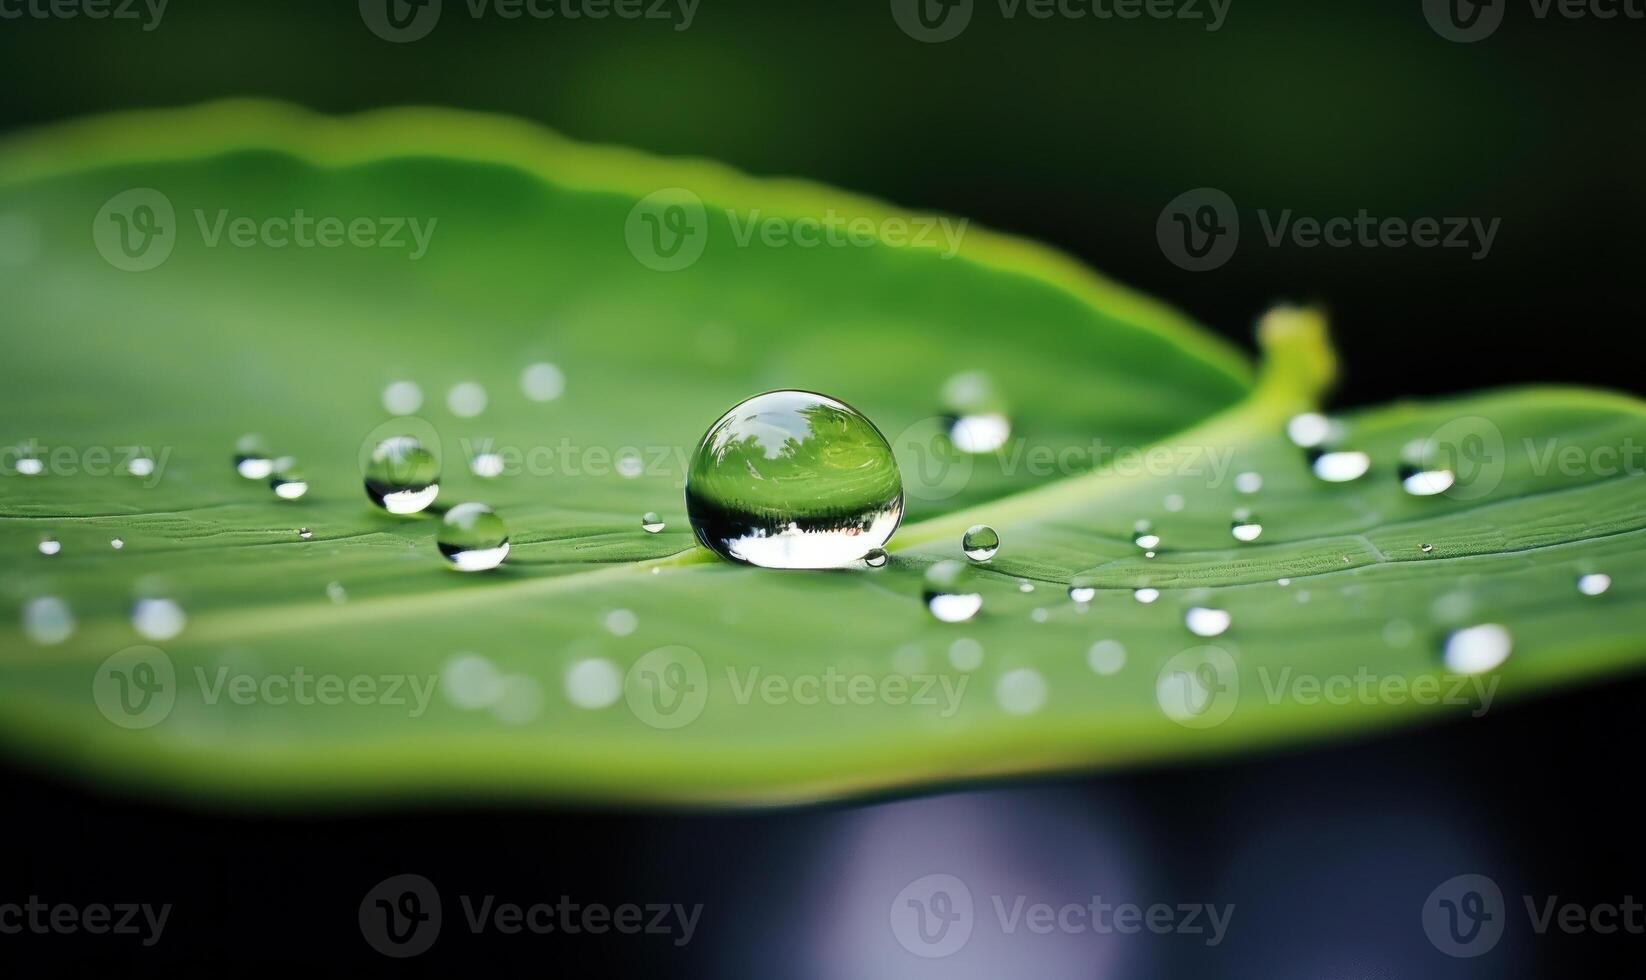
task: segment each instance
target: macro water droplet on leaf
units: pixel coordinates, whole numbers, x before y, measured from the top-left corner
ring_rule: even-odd
[[[955,560],[944,560],[933,565],[924,573],[923,598],[930,613],[940,621],[949,623],[962,622],[972,619],[982,607],[982,596],[973,585],[971,574],[965,565]]]
[[[457,571],[474,572],[494,569],[506,558],[510,546],[506,527],[502,519],[486,504],[465,501],[451,507],[443,517],[437,540],[438,549]]]
[[[989,561],[997,553],[1000,543],[999,535],[991,526],[978,524],[971,526],[964,534],[962,540],[962,551],[969,559],[979,562]]]
[[[435,500],[439,490],[439,463],[433,454],[413,436],[396,436],[385,440],[375,447],[367,464],[364,483],[368,498],[376,505],[392,514],[407,515],[423,511]]]
[[[659,515],[655,512],[648,511],[643,514],[641,520],[642,529],[648,533],[655,534],[665,530],[666,524]]]
[[[285,456],[274,460],[272,467],[272,474],[269,480],[270,487],[277,497],[283,500],[296,500],[304,496],[308,489],[308,483],[301,469],[293,457]]]
[[[233,459],[236,470],[241,477],[251,480],[266,480],[273,474],[274,458],[262,436],[254,434],[243,435],[237,442]]]

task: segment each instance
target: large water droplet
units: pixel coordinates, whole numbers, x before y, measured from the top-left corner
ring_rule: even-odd
[[[1350,482],[1364,476],[1370,467],[1370,458],[1365,452],[1348,450],[1340,450],[1317,454],[1310,465],[1315,475],[1323,481],[1335,483]]]
[[[1215,637],[1225,632],[1231,624],[1232,618],[1228,611],[1205,607],[1192,607],[1185,612],[1185,624],[1190,631],[1199,637]]]
[[[1508,629],[1500,624],[1487,623],[1454,631],[1445,638],[1442,656],[1446,668],[1454,673],[1472,675],[1492,670],[1504,663],[1511,652],[1512,638]]]
[[[884,546],[898,526],[903,512],[902,482],[889,444],[868,419],[843,402],[810,392],[783,390],[758,395],[729,410],[707,431],[692,458],[686,489],[687,510],[699,542],[729,560],[770,568],[843,568],[859,561],[873,548]]]
[[[1594,597],[1606,593],[1612,585],[1612,580],[1609,575],[1602,573],[1589,573],[1581,576],[1577,582],[1577,588],[1582,595]]]
[[[301,469],[293,457],[285,456],[274,461],[269,482],[270,487],[277,497],[284,500],[295,500],[304,496],[308,489],[308,483]]]
[[[439,465],[434,455],[412,436],[396,436],[383,441],[373,451],[367,466],[364,483],[367,496],[372,502],[390,513],[404,515],[422,512],[435,500],[439,490]]]
[[[997,553],[1000,543],[999,535],[990,525],[972,525],[964,534],[962,540],[962,550],[969,559],[980,562],[987,562]]]
[[[982,598],[972,585],[969,570],[959,561],[948,560],[938,562],[929,568],[924,576],[923,597],[930,613],[940,621],[951,623],[962,622],[972,619],[981,608]]]
[[[506,528],[501,518],[489,507],[482,503],[466,502],[451,507],[444,516],[437,540],[438,551],[459,571],[468,572],[484,571],[496,568],[506,558],[510,547]]]
[[[655,534],[661,532],[666,528],[666,524],[660,516],[655,512],[648,511],[643,514],[641,520],[642,529],[648,533]]]
[[[244,478],[252,480],[266,480],[272,475],[274,462],[272,454],[263,438],[255,434],[248,434],[241,437],[235,445],[234,464],[237,472]]]

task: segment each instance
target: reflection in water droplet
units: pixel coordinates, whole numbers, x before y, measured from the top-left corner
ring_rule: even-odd
[[[931,614],[940,621],[951,623],[971,620],[981,608],[982,598],[973,586],[967,568],[958,561],[947,560],[938,562],[929,568],[924,576],[923,598]]]
[[[510,547],[506,526],[500,517],[489,507],[482,503],[466,502],[451,507],[444,516],[437,538],[437,548],[457,571],[475,572],[495,569],[506,558]]]
[[[1119,672],[1125,664],[1126,654],[1124,646],[1115,640],[1107,639],[1093,644],[1087,651],[1087,664],[1092,671],[1100,675],[1108,676]]]
[[[1333,451],[1319,454],[1312,462],[1312,470],[1317,477],[1327,482],[1337,483],[1350,482],[1364,476],[1370,467],[1370,458],[1366,453],[1359,451]]]
[[[888,561],[888,556],[885,550],[878,548],[869,550],[871,551],[865,556],[864,561],[867,566],[874,568],[884,567]]]
[[[368,499],[391,514],[406,515],[421,512],[434,502],[439,490],[439,464],[434,455],[413,436],[396,436],[383,441],[373,451],[367,466],[364,483]]]
[[[42,555],[51,556],[58,554],[61,549],[61,545],[59,541],[53,538],[48,537],[41,540],[38,545],[38,550]]]
[[[1414,496],[1432,496],[1444,493],[1452,487],[1455,481],[1455,475],[1452,471],[1444,469],[1420,469],[1402,463],[1399,474],[1404,492]]]
[[[968,672],[976,670],[983,663],[984,649],[978,641],[969,637],[960,637],[951,643],[948,650],[948,658],[952,666],[958,670]]]
[[[455,707],[465,710],[478,710],[495,704],[502,696],[505,686],[503,676],[490,659],[473,653],[458,653],[443,665],[440,676],[440,686],[445,696]]]
[[[473,418],[483,413],[488,403],[488,396],[483,386],[474,382],[462,382],[452,387],[447,394],[447,407],[453,414],[461,418]]]
[[[546,362],[530,364],[523,372],[521,378],[521,389],[528,399],[539,402],[551,401],[559,398],[564,389],[564,375],[556,365]]]
[[[1453,673],[1471,675],[1493,670],[1506,661],[1512,649],[1512,638],[1508,629],[1500,624],[1487,623],[1455,631],[1446,637],[1443,650],[1443,661],[1447,669]]]
[[[127,462],[127,472],[134,477],[144,478],[153,474],[155,470],[155,460],[145,457],[135,457]]]
[[[471,471],[475,476],[487,479],[495,478],[503,473],[504,467],[504,460],[500,454],[492,452],[481,452],[476,454],[471,458],[470,467]]]
[[[660,532],[665,529],[666,524],[657,513],[648,511],[643,514],[641,520],[641,525],[644,531],[654,534]]]
[[[621,673],[612,661],[602,658],[589,658],[574,663],[567,669],[564,679],[564,690],[568,701],[576,707],[593,710],[606,707],[614,703],[621,697],[623,680]]]
[[[293,457],[283,456],[273,462],[269,485],[277,497],[283,500],[296,500],[304,496],[308,489],[308,484],[304,475]]]
[[[1261,522],[1250,512],[1242,510],[1236,512],[1231,524],[1231,534],[1237,540],[1243,542],[1251,542],[1256,540],[1261,536],[1263,529]]]
[[[1192,607],[1185,612],[1185,624],[1190,631],[1199,637],[1215,637],[1225,632],[1231,624],[1232,618],[1227,611],[1205,607]]]
[[[74,631],[76,623],[68,604],[57,596],[42,596],[27,600],[22,611],[22,620],[24,631],[33,642],[43,645],[56,645],[68,639]]]
[[[769,568],[833,568],[855,566],[872,548],[884,547],[903,517],[903,484],[889,444],[868,419],[846,404],[816,393],[783,389],[759,395],[740,403],[713,424],[692,456],[686,491],[688,515],[699,542],[729,560]]]
[[[612,609],[605,616],[603,622],[606,629],[615,636],[627,636],[635,632],[638,626],[638,618],[635,613],[625,608]]]
[[[172,599],[147,597],[138,599],[133,608],[132,623],[137,632],[146,639],[161,641],[172,639],[180,633],[186,624],[186,616],[180,606]]]
[[[1039,710],[1045,703],[1047,696],[1047,685],[1043,675],[1032,669],[1020,668],[1006,672],[996,682],[995,694],[997,703],[1007,714],[1026,715]]]
[[[415,382],[403,380],[386,385],[382,393],[382,405],[389,414],[400,416],[413,414],[418,411],[423,402],[423,394],[421,389]]]
[[[1154,588],[1145,587],[1134,590],[1134,599],[1139,602],[1145,604],[1150,604],[1156,601],[1160,596],[1159,590]]]
[[[1577,582],[1577,587],[1580,593],[1586,596],[1598,596],[1608,592],[1613,582],[1609,575],[1602,573],[1590,573],[1581,576]]]
[[[1000,543],[999,535],[991,526],[978,524],[971,526],[963,535],[962,550],[969,559],[980,562],[988,561],[997,553]]]
[[[273,457],[263,439],[256,434],[248,434],[241,437],[235,445],[234,464],[237,472],[244,478],[252,480],[266,480],[272,475],[274,464]]]
[[[1287,436],[1296,445],[1303,448],[1311,448],[1320,446],[1331,436],[1333,426],[1328,418],[1318,413],[1304,413],[1293,417],[1287,424]]]
[[[1236,491],[1243,494],[1254,494],[1261,490],[1263,479],[1259,473],[1249,471],[1237,474],[1233,481]]]

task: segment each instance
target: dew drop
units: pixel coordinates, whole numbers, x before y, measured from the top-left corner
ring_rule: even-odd
[[[38,550],[40,554],[48,556],[53,556],[58,554],[61,549],[61,545],[59,541],[53,538],[48,537],[41,540],[38,544]]]
[[[434,455],[413,436],[396,436],[381,442],[373,451],[367,466],[364,483],[368,498],[376,505],[392,514],[407,515],[423,511],[436,499],[439,489],[439,464]]]
[[[68,639],[74,631],[76,622],[69,606],[63,599],[55,596],[42,596],[27,600],[22,611],[22,621],[24,632],[33,642],[43,645],[57,645]]]
[[[1087,576],[1077,576],[1071,582],[1068,588],[1067,593],[1070,599],[1079,606],[1085,606],[1094,600],[1097,592],[1096,588]]]
[[[688,516],[700,542],[728,560],[768,568],[833,568],[854,566],[873,548],[884,547],[899,524],[903,511],[902,481],[889,444],[868,418],[842,402],[812,392],[781,390],[758,395],[735,406],[710,427],[692,457],[686,488]]]
[[[1452,471],[1444,469],[1422,469],[1402,463],[1399,473],[1403,490],[1409,495],[1422,497],[1443,494],[1455,484],[1455,475]]]
[[[1592,597],[1601,595],[1607,592],[1613,583],[1609,575],[1602,573],[1589,573],[1581,576],[1577,582],[1578,591],[1583,595]]]
[[[1435,546],[1431,543],[1423,543],[1419,545],[1421,553],[1425,554],[1429,554],[1433,552]]]
[[[1231,523],[1231,534],[1237,541],[1249,543],[1258,539],[1264,530],[1260,521],[1248,511],[1237,511]]]
[[[437,539],[437,548],[457,571],[476,572],[494,569],[504,561],[510,548],[507,530],[501,518],[487,504],[466,502],[453,506],[445,513]]]
[[[1342,483],[1354,481],[1365,475],[1370,467],[1370,457],[1364,451],[1340,450],[1321,453],[1314,457],[1311,467],[1315,475],[1323,481],[1334,483]]]
[[[999,535],[991,526],[979,524],[971,526],[964,534],[962,540],[962,550],[969,559],[979,562],[989,561],[997,553],[1000,543]]]
[[[1512,638],[1508,629],[1500,624],[1487,623],[1454,631],[1445,638],[1442,656],[1446,669],[1456,674],[1475,675],[1495,669],[1506,661],[1512,649]]]
[[[1160,596],[1159,590],[1154,588],[1145,587],[1134,590],[1134,599],[1138,602],[1144,604],[1151,604],[1158,600]]]
[[[1039,672],[1028,668],[1020,668],[1006,672],[996,682],[995,694],[997,703],[1007,714],[1026,715],[1038,711],[1045,703],[1048,691],[1045,679]]]
[[[863,560],[868,567],[877,568],[884,567],[888,561],[888,554],[882,549],[876,548],[870,550]]]
[[[297,535],[299,539],[307,541],[312,539],[313,533],[311,529],[307,527],[302,527],[297,530]]]
[[[247,434],[237,440],[234,457],[235,468],[241,477],[251,480],[266,480],[272,475],[274,466],[273,457],[262,437],[254,434]]]
[[[521,388],[526,397],[532,401],[541,402],[552,401],[560,397],[564,389],[564,376],[560,368],[550,362],[540,362],[529,365],[523,372],[521,378]]]
[[[1232,618],[1227,611],[1205,607],[1192,607],[1185,612],[1185,624],[1190,631],[1199,637],[1215,637],[1225,632],[1231,624]]]
[[[1286,429],[1288,438],[1296,445],[1303,448],[1317,447],[1325,443],[1332,433],[1332,423],[1327,417],[1318,413],[1304,413],[1293,417],[1288,421]]]
[[[306,494],[309,486],[305,476],[293,457],[285,456],[273,461],[269,486],[278,498],[284,500],[298,500]]]
[[[1260,491],[1263,485],[1263,477],[1258,473],[1249,471],[1237,474],[1233,481],[1236,491],[1243,494],[1254,494]]]
[[[169,640],[180,634],[186,624],[186,615],[175,600],[167,598],[146,597],[138,599],[133,608],[131,618],[134,629],[146,639],[157,641]]]
[[[474,418],[483,413],[488,403],[488,396],[483,386],[474,382],[462,382],[452,387],[447,394],[447,405],[452,414],[462,418]]]
[[[942,399],[950,415],[948,434],[951,442],[958,451],[970,454],[982,454],[996,451],[1009,439],[1011,428],[1003,400],[991,377],[985,371],[966,371],[950,377],[943,386]]]
[[[1010,434],[1010,424],[1006,416],[996,413],[965,415],[954,419],[949,427],[948,433],[951,443],[962,452],[970,454],[984,454],[996,451],[1005,444]]]
[[[38,476],[43,474],[45,469],[43,461],[37,457],[31,456],[21,456],[15,463],[17,473],[26,476]]]
[[[1126,652],[1122,644],[1111,639],[1095,642],[1087,651],[1087,664],[1094,673],[1105,676],[1109,676],[1118,673],[1125,664]]]
[[[140,478],[146,478],[154,473],[156,465],[154,460],[147,457],[135,457],[127,462],[127,470],[130,475]]]
[[[123,549],[124,545],[123,539],[117,537],[110,540],[110,545],[112,549],[117,550]]]
[[[1140,520],[1135,523],[1132,538],[1133,543],[1141,549],[1150,550],[1157,548],[1161,542],[1161,538],[1155,531],[1150,521]]]
[[[418,411],[423,402],[423,392],[416,383],[408,380],[394,381],[385,387],[381,397],[383,407],[389,414],[399,416],[410,415]]]
[[[471,458],[470,465],[471,471],[475,476],[486,479],[498,477],[504,472],[504,460],[500,454],[492,452],[481,452],[476,454]]]
[[[923,587],[923,599],[930,613],[938,620],[949,623],[965,622],[973,618],[981,608],[983,596],[974,588],[968,568],[959,561],[947,560],[935,563],[925,573]]]
[[[666,524],[657,513],[648,511],[643,514],[641,520],[641,525],[644,531],[653,534],[659,533],[665,529]]]
[[[1033,582],[1027,579],[1019,580],[1019,592],[1026,594],[1034,592],[1036,587]]]
[[[1276,584],[1281,587],[1290,587],[1292,579],[1286,577],[1278,578]]]

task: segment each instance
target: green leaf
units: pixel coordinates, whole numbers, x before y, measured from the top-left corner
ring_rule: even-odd
[[[1516,391],[1370,411],[1344,420],[1343,444],[1372,459],[1362,480],[1324,484],[1282,432],[1288,418],[1312,406],[1334,370],[1322,326],[1310,313],[1278,312],[1265,322],[1262,372],[1171,313],[1031,244],[795,181],[755,181],[717,166],[574,145],[517,122],[451,112],[404,109],[335,121],[268,104],[228,103],[59,126],[0,145],[0,284],[7,341],[3,445],[31,444],[46,473],[15,475],[15,451],[0,460],[0,540],[8,621],[0,626],[0,732],[8,752],[38,764],[164,790],[276,801],[463,793],[656,801],[783,802],[946,781],[1212,753],[1480,707],[1639,661],[1641,470],[1646,418],[1635,400],[1573,389]],[[685,459],[704,429],[737,400],[776,386],[826,391],[868,414],[897,448],[910,506],[886,569],[779,573],[724,565],[692,545],[680,489]],[[370,509],[360,485],[361,450],[405,430],[444,450],[441,500],[491,503],[512,529],[511,560],[494,574],[454,574],[435,552],[436,517],[393,518]],[[1004,543],[976,578],[984,612],[965,625],[935,622],[921,600],[924,568],[957,554],[970,524],[991,523]],[[1014,429],[999,453],[960,456],[942,440],[945,382],[985,370]],[[286,502],[232,470],[236,438],[252,430],[300,461],[310,492]],[[1501,623],[1514,639],[1508,662],[1478,677],[1448,677],[1439,652],[1449,630]],[[418,219],[426,247],[361,244],[277,246],[299,214],[385,234],[396,219]],[[1458,471],[1456,485],[1435,497],[1406,494],[1395,470],[1415,439]],[[134,599],[175,598],[189,619],[177,636],[147,641],[132,628]],[[391,422],[379,400],[396,380],[417,381],[426,397],[418,420]],[[522,369],[546,360],[565,372],[564,395],[537,403],[520,390]],[[702,253],[674,270],[659,237],[682,214]],[[490,404],[475,418],[447,410],[445,392],[463,381],[483,385]],[[521,471],[481,480],[466,462],[487,440]],[[1201,640],[1184,627],[1194,605],[1229,612],[1227,633]],[[1229,534],[1236,508],[1254,509],[1263,535],[1245,544]],[[46,597],[73,609],[73,635],[52,640]],[[1152,561],[1130,540],[1135,521],[1150,520],[1163,541]],[[133,445],[159,464],[151,478],[116,472]],[[146,272],[142,232],[158,229],[171,252]],[[1592,571],[1615,577],[1605,595],[1581,596],[1575,579]],[[1308,678],[1336,692],[1346,677],[1361,694],[1311,699]],[[646,470],[628,479],[612,463],[632,447]],[[1098,590],[1085,607],[1064,595],[1075,579]],[[1261,473],[1256,494],[1237,491],[1233,473]],[[640,529],[646,510],[669,522],[659,535]]]

